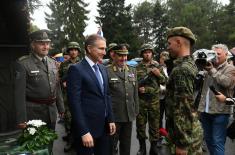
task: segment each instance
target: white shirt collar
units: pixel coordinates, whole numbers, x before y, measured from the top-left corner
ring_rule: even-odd
[[[93,66],[96,64],[87,56],[85,56],[85,58],[89,65],[93,68]]]

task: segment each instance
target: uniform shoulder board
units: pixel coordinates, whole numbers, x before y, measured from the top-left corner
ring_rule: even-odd
[[[19,59],[18,57],[18,61],[22,61],[30,57],[28,56],[30,55],[24,55],[25,56],[21,56]]]

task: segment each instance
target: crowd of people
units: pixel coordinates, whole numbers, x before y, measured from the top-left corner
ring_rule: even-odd
[[[200,101],[195,104],[195,80],[199,71],[192,54],[193,45],[197,42],[195,36],[190,29],[183,27],[175,27],[168,30],[167,35],[167,50],[160,52],[158,61],[154,60],[156,53],[153,46],[147,43],[142,45],[139,50],[139,56],[144,59],[135,67],[127,65],[129,50],[127,44],[110,43],[107,48],[105,38],[97,34],[89,35],[85,41],[85,57],[81,58],[82,49],[77,42],[69,42],[65,53],[68,59],[59,65],[55,60],[48,56],[51,41],[45,30],[36,31],[30,34],[31,44],[31,51],[30,55],[19,58],[19,63],[24,68],[26,85],[26,107],[28,120],[39,119],[47,123],[48,127],[55,130],[56,120],[58,110],[59,117],[65,119],[64,123],[67,135],[62,138],[68,143],[64,149],[65,153],[74,150],[79,155],[130,155],[131,141],[133,121],[136,120],[136,129],[139,148],[137,155],[147,155],[146,140],[150,142],[149,155],[157,155],[164,141],[159,132],[159,128],[166,128],[168,132],[171,143],[169,150],[175,155],[203,155],[202,144],[204,138],[207,145],[208,150],[211,155],[224,155],[225,150],[226,130],[229,120],[231,106],[224,104],[226,97],[233,97],[235,81],[235,67],[227,61],[229,50],[225,44],[213,44],[211,49],[217,54],[215,63],[208,61],[201,69],[203,73],[203,82],[200,89]],[[107,53],[111,59],[107,66],[102,65],[102,59]],[[212,85],[219,93],[215,95],[210,88]]]

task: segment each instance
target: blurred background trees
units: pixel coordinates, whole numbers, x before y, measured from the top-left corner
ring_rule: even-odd
[[[98,11],[99,15],[96,16],[96,23],[102,27],[103,33],[108,43],[114,42],[119,43],[128,43],[130,46],[131,57],[135,57],[138,56],[138,50],[143,43],[151,43],[155,48],[158,53],[166,49],[166,33],[168,28],[179,26],[185,26],[191,29],[195,34],[197,38],[197,42],[194,48],[196,49],[205,48],[210,48],[212,44],[219,43],[225,43],[230,48],[234,47],[235,37],[235,0],[230,0],[229,4],[223,5],[216,0],[164,0],[166,1],[159,0],[145,1],[134,6],[130,5],[125,6],[125,0],[98,0]],[[46,20],[48,27],[52,32],[52,39],[55,49],[60,50],[63,48],[68,41],[78,41],[82,46],[84,39],[83,33],[85,29],[88,13],[87,8],[88,4],[81,0],[71,0],[67,1],[61,0],[54,0],[48,5],[52,12],[52,13],[46,15]],[[35,4],[40,5],[40,0],[28,0],[32,2],[28,5]]]

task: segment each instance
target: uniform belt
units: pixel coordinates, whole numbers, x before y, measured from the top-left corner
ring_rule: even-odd
[[[27,96],[26,99],[27,101],[32,102],[39,104],[45,104],[50,105],[56,102],[56,97],[51,97],[44,99],[36,98],[32,98]]]

